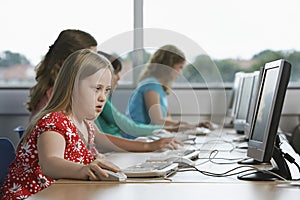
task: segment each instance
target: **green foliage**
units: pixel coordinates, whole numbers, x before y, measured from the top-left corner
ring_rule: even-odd
[[[217,82],[223,81],[224,82],[233,82],[235,73],[241,71],[248,72],[252,72],[260,69],[265,63],[280,59],[284,59],[291,63],[292,67],[291,76],[290,80],[295,82],[300,80],[300,52],[296,51],[279,51],[265,50],[255,55],[249,60],[230,59],[216,60],[212,60],[209,56],[205,55],[198,55],[192,63],[188,63],[186,67],[183,70],[183,74],[176,82],[204,83]],[[0,54],[0,67],[7,67],[17,65],[30,65],[30,63],[26,57],[18,53],[14,53],[10,51],[5,51]],[[151,53],[144,51],[144,55],[143,62],[147,63],[151,57]],[[134,60],[133,53],[129,52],[124,58],[126,60]],[[138,74],[141,68],[135,72]]]
[[[286,57],[286,60],[290,62],[292,66],[291,73],[291,79],[289,80],[294,81],[300,81],[300,52],[292,51],[294,52],[290,52]]]
[[[280,59],[285,57],[285,54],[283,52],[279,51],[276,51],[267,50],[260,52],[260,53],[253,56],[252,60],[256,61],[254,62],[256,63],[252,65],[251,68],[253,71],[258,70],[262,67],[265,63]]]
[[[251,67],[251,70],[257,70],[266,63],[269,62],[280,59],[284,59],[291,63],[292,66],[291,73],[290,81],[299,81],[300,79],[300,52],[294,51],[276,51],[266,50],[262,52],[254,56],[253,56],[252,60],[255,60],[255,65],[254,63]]]
[[[18,53],[14,53],[10,51],[4,51],[0,56],[0,67],[7,67],[15,65],[29,65],[30,63],[25,56],[22,55]]]
[[[223,82],[233,82],[235,73],[240,71],[247,72],[251,72],[259,70],[265,63],[280,59],[284,59],[291,63],[292,67],[291,76],[290,81],[300,81],[300,52],[294,51],[279,51],[265,50],[255,55],[249,60],[238,60],[232,59],[216,60],[212,60],[209,56],[205,55],[201,55],[197,57],[193,63],[188,64],[186,68],[184,68],[183,73],[184,77],[190,82],[205,83],[210,82],[210,80],[218,80],[213,77],[217,75],[215,74],[220,74],[222,78]]]
[[[184,77],[190,82],[201,83],[215,82],[219,82],[221,78],[222,82],[232,82],[234,78],[234,74],[239,71],[242,71],[242,67],[234,60],[230,59],[221,60],[217,60],[213,61],[209,56],[205,55],[199,55],[201,56],[197,56],[197,57],[193,63],[188,65],[184,68],[183,73]]]
[[[194,62],[187,65],[183,70],[183,76],[190,82],[205,82],[204,78],[205,76],[205,74],[210,74],[213,67],[212,64],[211,60],[208,56],[204,55],[200,55],[198,56],[197,56]]]
[[[125,55],[122,55],[125,57],[122,59],[126,60],[130,60],[133,61],[135,58],[134,53],[136,52],[132,51],[130,52]],[[143,63],[147,63],[149,60],[151,56],[151,54],[149,52],[145,51],[143,51]]]
[[[223,60],[219,60],[215,61],[216,64],[222,76],[224,82],[233,82],[235,73],[239,71],[243,71],[238,63],[234,62],[235,61],[230,59],[227,59]]]

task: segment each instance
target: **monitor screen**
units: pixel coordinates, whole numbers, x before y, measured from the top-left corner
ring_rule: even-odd
[[[289,81],[291,66],[289,63],[282,59],[265,64],[260,73],[259,87],[256,98],[253,117],[251,124],[247,155],[257,161],[262,162],[268,162],[272,159],[273,163],[272,164],[274,168],[269,170],[287,179],[291,179],[290,173],[285,162],[280,150],[277,133],[283,104],[287,87]],[[264,180],[276,180],[277,177],[269,173],[258,171],[253,173],[243,175],[238,177],[238,179],[259,181]]]
[[[254,73],[245,73],[241,79],[240,84],[241,84],[237,102],[236,113],[234,120],[234,129],[239,133],[244,133],[244,128],[246,121],[247,116],[249,108],[251,97],[253,89],[254,79]]]
[[[250,129],[252,120],[253,119],[254,109],[255,104],[259,87],[260,79],[261,79],[260,74],[261,74],[260,71],[254,71],[252,75],[253,81],[251,93],[250,100],[247,112],[247,114],[244,126],[244,133],[246,138],[249,138]]]

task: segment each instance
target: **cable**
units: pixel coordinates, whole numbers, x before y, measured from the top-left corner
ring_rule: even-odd
[[[235,175],[242,173],[256,170],[256,168],[250,166],[247,168],[251,168],[249,169],[247,169],[242,171],[231,173],[232,172],[239,169],[244,168],[247,166],[240,166],[227,171],[223,173],[215,173],[201,170],[196,167],[192,166],[189,166],[194,169],[192,170],[187,170],[189,169],[183,170],[181,170],[178,172],[183,171],[197,171],[204,175],[208,176],[219,177],[225,177]]]
[[[198,158],[199,160],[202,159],[207,159],[207,161],[201,163],[197,163],[196,166],[204,164],[208,162],[210,162],[216,164],[235,164],[239,161],[245,159],[243,158],[216,158],[216,155],[221,151],[217,150],[212,150],[210,153],[210,154],[208,158]],[[222,160],[235,161],[233,162],[217,162],[213,160]]]
[[[300,171],[300,167],[298,163],[296,161],[294,157],[293,157],[288,153],[283,152],[280,148],[280,151],[283,157],[284,158],[290,162],[290,163],[295,165],[298,169],[299,173]],[[289,143],[285,135],[281,134],[279,134],[279,136],[282,141],[280,141],[279,147],[280,146],[284,144],[283,140],[284,141],[288,144],[289,144]]]
[[[208,176],[217,177],[226,177],[236,175],[247,172],[256,171],[268,174],[270,174],[280,179],[280,180],[287,181],[285,178],[273,172],[272,171],[259,169],[255,167],[251,166],[242,166],[236,167],[223,173],[215,173],[201,170],[194,166],[189,166],[193,169],[184,169],[178,170],[178,172],[193,171],[197,171],[204,175]],[[235,171],[243,168],[249,168],[242,171],[237,172],[233,172]]]
[[[295,163],[295,160],[290,154],[282,152],[284,158],[288,160],[290,163],[295,164],[299,171],[300,173],[300,167],[296,161]]]
[[[219,144],[219,142],[230,144],[232,148],[231,148],[228,150],[219,150],[217,151],[232,152],[235,148],[235,144],[234,146],[233,142],[225,140],[221,139],[223,140],[210,140],[205,142],[199,143],[195,143],[198,144],[202,144],[203,147],[204,145],[212,143],[216,145],[217,144]],[[205,149],[200,148],[197,150],[200,150],[204,151]]]

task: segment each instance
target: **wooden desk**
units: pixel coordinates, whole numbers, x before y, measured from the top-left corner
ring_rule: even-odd
[[[291,186],[287,183],[273,182],[254,182],[240,181],[234,176],[218,178],[206,176],[195,171],[179,172],[170,177],[170,180],[158,179],[129,179],[124,183],[108,182],[90,181],[60,180],[51,185],[50,187],[32,196],[29,200],[37,199],[42,200],[53,199],[57,200],[66,199],[70,199],[74,200],[81,199],[92,200],[96,199],[107,200],[121,199],[132,200],[168,200],[191,199],[193,198],[202,199],[249,200],[257,199],[270,200],[287,200],[299,199],[300,195],[300,186]],[[238,135],[227,134],[225,129],[221,132],[216,132],[208,136],[197,138],[196,144],[187,147],[201,149],[200,158],[209,158],[208,157],[212,150],[220,150],[216,157],[223,158],[244,158],[246,154],[246,150],[240,150],[234,149],[235,145],[244,145],[242,144],[233,144],[229,142]],[[162,152],[154,152],[150,153],[112,153],[107,155],[109,159],[118,165],[122,168],[141,162],[152,156],[160,154]],[[205,170],[216,173],[223,172],[238,166],[236,163],[223,165],[205,162],[205,159],[201,159],[197,161],[201,170]]]
[[[110,200],[166,200],[211,199],[234,200],[254,200],[258,199],[267,200],[299,200],[300,194],[300,188],[295,187],[293,188],[285,187],[272,183],[254,183],[250,182],[240,183],[162,183],[113,183],[77,182],[75,181],[71,184],[61,184],[57,183],[29,198],[31,200]]]

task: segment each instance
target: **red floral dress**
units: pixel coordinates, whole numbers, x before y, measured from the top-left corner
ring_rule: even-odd
[[[39,121],[26,143],[23,143],[18,146],[16,158],[10,166],[9,172],[3,185],[2,190],[3,200],[12,199],[24,199],[48,187],[55,181],[49,177],[45,176],[42,172],[39,162],[37,146],[37,141],[40,134],[46,131],[55,131],[62,135],[65,139],[66,144],[64,156],[65,159],[71,161],[78,163],[87,164],[91,163],[95,158],[96,154],[98,153],[94,146],[94,129],[91,123],[88,123],[89,136],[88,147],[85,144],[81,138],[75,126],[65,115],[60,112],[54,112],[46,115]]]

